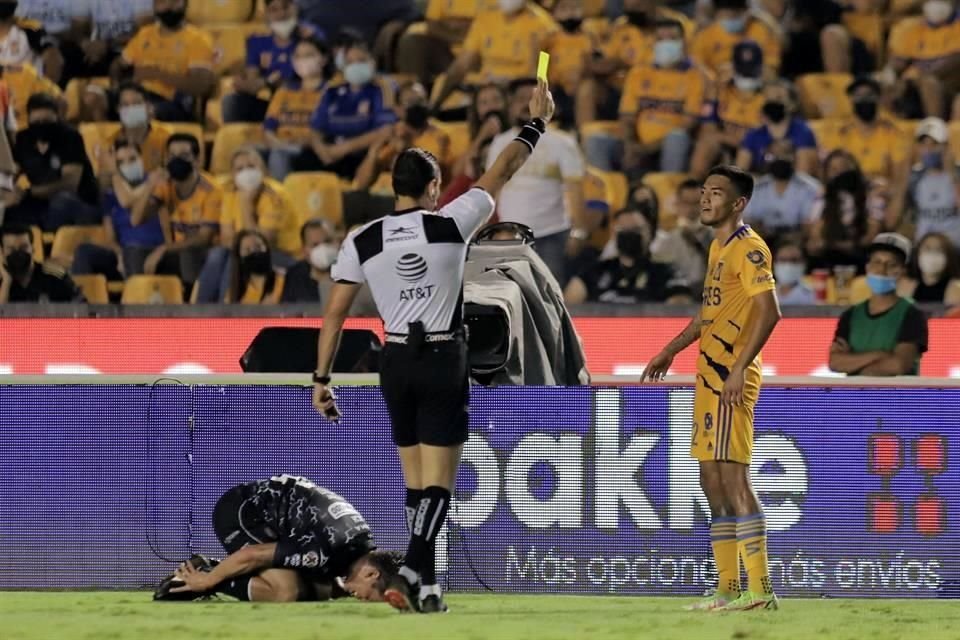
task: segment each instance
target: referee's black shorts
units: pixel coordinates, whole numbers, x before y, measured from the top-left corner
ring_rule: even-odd
[[[419,351],[410,346],[388,342],[384,347],[380,371],[381,387],[391,421],[393,441],[399,448],[422,444],[436,446],[452,446],[465,443],[468,438],[469,404],[469,373],[466,341],[459,340],[455,342],[428,343],[421,346]]]
[[[228,553],[233,553],[247,546],[262,543],[276,541],[276,534],[269,529],[255,505],[249,502],[243,486],[238,486],[225,493],[218,501],[213,510],[213,527],[218,539]]]

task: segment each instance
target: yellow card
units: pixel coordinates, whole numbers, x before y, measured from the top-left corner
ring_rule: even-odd
[[[550,58],[549,54],[543,51],[539,53],[538,69],[537,72],[537,78],[542,80],[547,81],[547,77]]]

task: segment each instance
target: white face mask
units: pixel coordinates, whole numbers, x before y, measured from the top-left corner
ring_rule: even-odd
[[[119,171],[121,175],[129,184],[138,185],[144,181],[145,175],[145,170],[142,160],[139,158],[133,162],[119,165]]]
[[[330,243],[326,243],[315,246],[310,252],[309,259],[311,265],[321,271],[329,271],[335,262],[338,256],[338,250],[336,246]]]
[[[657,65],[663,67],[667,67],[672,66],[683,59],[684,49],[684,44],[682,40],[661,40],[654,43],[654,60]]]
[[[498,0],[499,7],[502,12],[510,14],[519,10],[526,4],[526,0]]]
[[[119,108],[119,118],[124,127],[129,128],[134,128],[143,126],[147,124],[149,120],[148,108],[146,104],[140,104],[136,105],[130,105]]]
[[[918,258],[918,265],[921,272],[931,275],[939,275],[945,270],[947,262],[946,256],[943,252],[935,250],[924,250],[919,253]]]
[[[347,64],[343,70],[344,77],[347,83],[355,86],[364,85],[372,80],[374,73],[373,64],[368,62],[357,62]]]
[[[284,20],[270,22],[269,25],[272,32],[277,36],[283,39],[288,39],[297,27],[298,21],[295,17]]]
[[[236,173],[234,177],[235,186],[242,191],[256,191],[263,183],[264,176],[262,171],[258,168],[254,167],[250,167],[241,170]]]
[[[291,61],[294,71],[298,77],[302,78],[314,77],[319,76],[322,70],[320,56],[309,56],[311,57],[295,58]]]
[[[777,283],[788,286],[792,286],[802,282],[805,270],[803,263],[791,262],[774,262],[774,275]]]
[[[923,6],[923,13],[926,20],[933,25],[939,25],[946,22],[952,15],[954,11],[952,2],[945,0],[927,0]]]
[[[754,78],[739,76],[734,76],[734,85],[740,90],[746,92],[753,92],[759,90],[762,85],[762,78]]]

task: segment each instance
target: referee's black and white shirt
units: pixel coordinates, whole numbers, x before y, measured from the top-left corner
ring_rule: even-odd
[[[397,211],[351,232],[343,242],[338,258],[331,270],[332,278],[339,282],[368,283],[386,332],[392,334],[408,334],[408,323],[422,321],[425,333],[456,331],[462,326],[462,297],[464,268],[469,241],[473,235],[493,214],[495,203],[490,194],[480,188],[474,188],[434,213],[419,208]]]

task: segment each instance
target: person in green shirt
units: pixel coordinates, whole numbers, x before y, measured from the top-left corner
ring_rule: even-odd
[[[897,281],[904,273],[911,249],[911,242],[905,237],[896,233],[880,233],[868,248],[866,278],[872,294],[868,300],[845,311],[840,318],[834,340],[830,350],[829,365],[831,370],[850,375],[888,376],[918,375],[921,355],[928,349],[928,330],[926,316],[909,300],[897,295]]]

